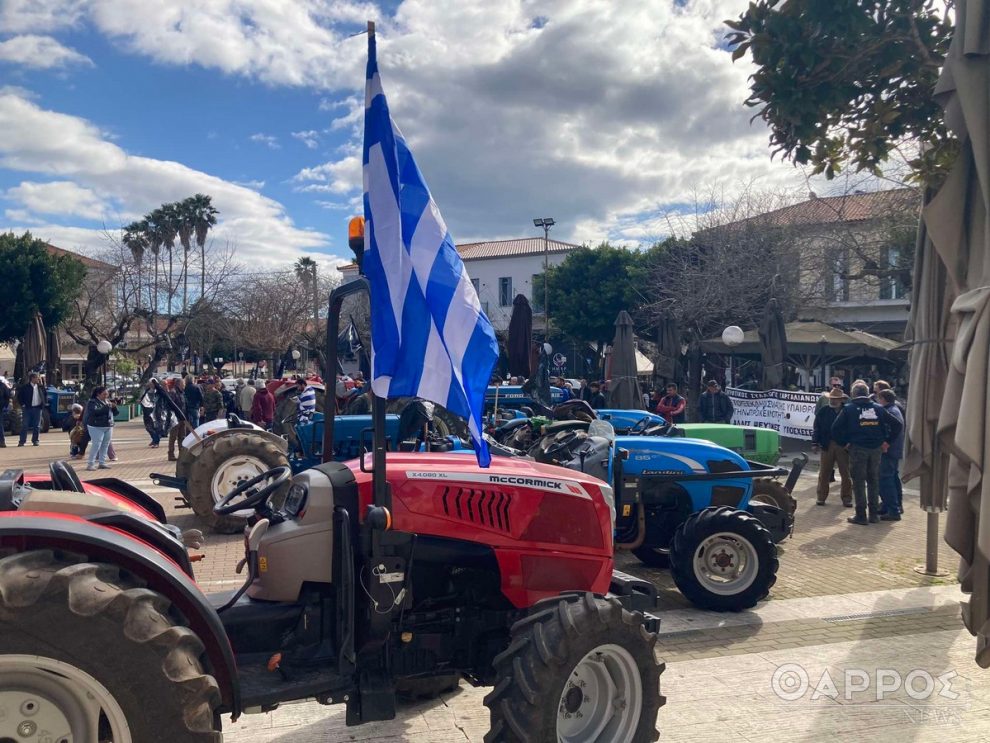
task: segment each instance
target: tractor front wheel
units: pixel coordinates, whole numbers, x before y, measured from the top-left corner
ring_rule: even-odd
[[[698,607],[718,611],[739,611],[751,608],[767,596],[775,582],[778,567],[777,550],[771,534],[756,517],[746,512],[728,507],[712,507],[689,516],[677,529],[671,542],[670,556],[672,577],[681,593]]]
[[[657,715],[665,699],[660,695],[659,678],[665,667],[655,658],[656,635],[646,632],[639,614],[626,611],[618,601],[585,593],[544,600],[535,605],[531,615],[513,625],[509,647],[493,660],[497,678],[495,687],[484,699],[490,709],[491,729],[484,739],[486,743],[542,743],[546,741],[573,743],[596,740],[641,743],[658,740]]]
[[[83,557],[39,549],[0,558],[0,683],[0,740],[93,741],[123,743],[158,740],[191,743],[219,743],[221,738],[214,712],[221,702],[218,684],[203,668],[204,645],[190,629],[178,623],[169,601],[114,565],[86,562]]]

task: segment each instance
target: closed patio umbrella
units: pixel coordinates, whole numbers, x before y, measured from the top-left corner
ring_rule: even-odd
[[[783,315],[778,302],[774,297],[768,301],[759,329],[759,334],[763,372],[763,390],[779,389],[783,386],[784,370],[784,365],[787,355],[787,335]]]
[[[47,381],[48,385],[59,386],[61,383],[61,344],[60,335],[57,328],[52,328],[47,331],[46,346],[46,353]]]
[[[918,314],[931,312],[933,337],[915,337],[913,351],[923,363],[922,345],[941,345],[942,338],[949,338],[947,372],[944,387],[934,437],[920,436],[913,426],[909,431],[911,461],[936,462],[940,447],[949,457],[947,481],[949,511],[944,539],[961,557],[959,577],[962,589],[971,595],[962,618],[968,630],[977,637],[976,662],[990,668],[990,478],[983,477],[990,465],[990,437],[986,428],[990,415],[990,241],[990,118],[990,4],[985,0],[960,0],[955,4],[956,24],[952,42],[934,94],[945,110],[946,124],[959,140],[961,150],[946,180],[922,212],[932,250],[925,248],[922,260],[939,260],[944,268],[945,297],[938,297],[938,286],[921,285],[933,291],[926,298],[933,308],[918,306]],[[922,280],[938,281],[923,271],[935,271],[934,266],[922,264]],[[938,316],[950,301],[948,317],[943,326]],[[925,393],[912,385],[912,399]],[[920,385],[939,379],[929,377]],[[938,474],[937,463],[930,471]],[[929,503],[939,505],[933,496]]]
[[[663,377],[667,382],[677,382],[679,376],[678,369],[681,353],[681,343],[679,327],[675,318],[669,313],[665,313],[659,323],[657,339],[658,343],[657,354],[657,362],[654,369],[654,374],[659,377]]]
[[[513,301],[513,308],[508,328],[508,362],[510,375],[528,378],[531,374],[532,318],[532,310],[528,299],[522,294],[518,294]]]
[[[31,371],[43,371],[46,357],[46,337],[43,321],[40,314],[36,312],[27,329],[23,342],[24,382]]]
[[[628,312],[624,310],[619,313],[615,323],[616,330],[612,347],[609,388],[609,404],[611,408],[626,409],[640,409],[643,405],[637,375],[636,353],[633,322]]]

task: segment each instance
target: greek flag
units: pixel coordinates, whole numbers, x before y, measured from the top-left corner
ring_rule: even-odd
[[[492,325],[481,309],[480,302],[441,215],[405,141],[390,115],[377,67],[374,33],[369,34],[363,157],[364,205],[366,224],[363,267],[371,288],[372,360],[372,390],[382,398],[413,396],[432,401],[467,419],[480,466],[488,467],[491,457],[482,435],[482,417],[485,391],[499,351]]]

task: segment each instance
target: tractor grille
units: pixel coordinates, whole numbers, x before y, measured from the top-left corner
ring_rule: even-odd
[[[441,498],[445,516],[469,522],[484,527],[508,533],[510,529],[509,512],[511,501],[511,496],[501,491],[471,488],[459,488],[445,487]]]

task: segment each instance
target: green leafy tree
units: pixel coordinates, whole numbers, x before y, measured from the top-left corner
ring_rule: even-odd
[[[571,252],[559,266],[551,267],[548,273],[548,289],[552,323],[566,336],[576,341],[595,343],[600,353],[606,343],[615,336],[615,318],[621,310],[634,312],[641,299],[632,280],[640,259],[637,252],[611,246],[607,241],[594,248],[582,247]]]
[[[86,272],[85,266],[79,261],[67,255],[52,255],[45,242],[27,233],[19,237],[11,233],[2,233],[0,237],[0,274],[4,279],[4,290],[3,310],[0,314],[0,342],[10,342],[23,336],[36,312],[40,312],[47,328],[59,326],[71,313],[74,301],[79,294]]]
[[[727,40],[735,60],[749,54],[757,67],[751,78],[749,98],[745,102],[769,125],[772,151],[831,179],[848,164],[855,170],[879,174],[884,163],[900,148],[908,147],[905,157],[914,179],[931,185],[938,182],[954,158],[956,146],[945,125],[942,111],[932,95],[953,29],[944,3],[928,0],[754,0],[738,20],[728,22]]]

